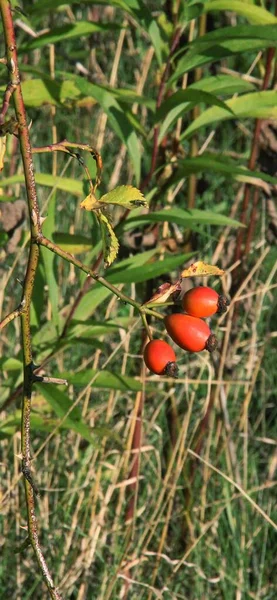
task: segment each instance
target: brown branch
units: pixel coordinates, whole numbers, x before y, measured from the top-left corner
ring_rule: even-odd
[[[33,380],[33,367],[31,343],[30,318],[31,302],[39,256],[39,246],[36,242],[37,237],[41,234],[40,216],[37,198],[32,157],[32,150],[30,141],[25,108],[21,88],[17,57],[16,42],[11,7],[9,0],[0,0],[0,9],[2,18],[6,49],[7,67],[11,78],[5,95],[2,115],[7,109],[7,103],[13,94],[15,111],[18,124],[18,132],[25,179],[29,215],[31,239],[26,275],[24,280],[21,304],[22,309],[20,313],[22,334],[23,360],[23,389],[21,431],[22,471],[24,475],[24,479],[28,525],[28,536],[36,557],[42,576],[53,600],[61,600],[61,596],[54,584],[41,549],[38,534],[38,524],[35,509],[35,496],[38,492],[31,475],[31,447],[30,426],[31,400]],[[17,310],[12,313],[14,319],[18,315]],[[11,320],[8,316],[7,323]]]

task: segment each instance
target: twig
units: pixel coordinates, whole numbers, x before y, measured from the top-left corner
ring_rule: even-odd
[[[126,295],[117,288],[107,280],[103,277],[99,275],[89,267],[84,264],[74,256],[67,252],[63,250],[58,245],[46,238],[41,234],[37,239],[38,244],[46,247],[53,252],[68,262],[72,264],[84,272],[102,285],[108,289],[120,299],[124,302],[133,306],[138,310],[141,315],[146,313],[151,315],[159,319],[163,320],[164,316],[152,309],[142,306],[137,302],[130,297]]]
[[[15,309],[4,318],[0,323],[0,330],[3,329],[9,323],[21,315],[23,311],[23,307],[21,305],[16,309]]]

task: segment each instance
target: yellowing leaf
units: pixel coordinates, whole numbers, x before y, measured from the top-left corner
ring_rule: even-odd
[[[181,292],[181,280],[178,280],[177,282],[173,284],[167,283],[162,284],[148,301],[143,304],[145,305],[154,305],[164,303],[167,301],[170,296],[177,292]]]
[[[94,195],[94,194],[91,193],[81,202],[80,207],[83,208],[88,211],[91,211],[97,208],[99,208],[99,205],[97,200]]]
[[[108,219],[106,215],[104,215],[99,209],[96,214],[101,228],[101,232],[103,244],[103,250],[105,265],[110,266],[116,258],[119,248],[119,243],[117,238],[114,232],[111,224]]]
[[[191,264],[189,268],[184,270],[181,274],[182,278],[198,276],[206,276],[210,275],[215,276],[222,276],[224,273],[224,271],[216,266],[213,266],[205,263],[201,261],[198,261],[198,262]]]
[[[140,191],[136,188],[132,186],[128,185],[124,185],[118,187],[103,195],[98,201],[99,203],[112,204],[116,204],[130,210],[141,206],[147,206],[148,202]]]

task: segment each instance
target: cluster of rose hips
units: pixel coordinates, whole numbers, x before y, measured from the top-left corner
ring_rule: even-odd
[[[182,302],[182,307],[186,314],[182,313],[174,313],[165,317],[164,321],[166,329],[169,335],[176,344],[183,349],[190,352],[199,352],[205,349],[211,352],[217,348],[217,340],[214,334],[212,334],[208,325],[203,319],[211,316],[215,314],[221,314],[225,312],[229,303],[226,297],[218,294],[214,289],[202,286],[190,289],[183,297]],[[164,374],[174,377],[178,377],[178,368],[176,362],[176,356],[172,347],[166,341],[156,339],[150,341],[146,346],[144,352],[144,360],[146,365],[153,373],[161,375]]]

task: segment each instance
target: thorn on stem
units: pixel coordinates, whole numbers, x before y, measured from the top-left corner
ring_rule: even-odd
[[[39,491],[34,481],[29,467],[26,463],[26,459],[22,459],[22,472],[25,478],[29,483],[31,486],[33,490],[35,495],[38,497],[39,495]]]

